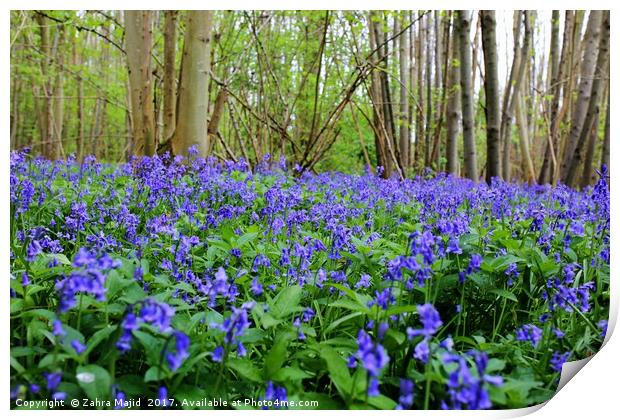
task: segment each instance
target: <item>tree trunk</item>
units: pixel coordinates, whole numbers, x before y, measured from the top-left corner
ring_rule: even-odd
[[[605,129],[603,147],[601,161],[601,172],[605,172],[609,168],[610,162],[610,101],[611,91],[608,87],[608,92],[606,110],[606,114]]]
[[[424,119],[425,99],[426,95],[424,87],[424,72],[425,52],[425,46],[426,40],[425,35],[426,31],[425,26],[425,20],[423,17],[422,12],[418,12],[419,25],[418,26],[418,33],[416,45],[417,89],[417,93],[418,103],[416,115],[416,135],[414,155],[414,163],[417,167],[422,151],[425,128],[424,125]]]
[[[175,131],[176,113],[176,73],[175,69],[176,47],[176,32],[178,11],[170,10],[165,12],[164,45],[164,64],[163,87],[163,124],[164,128],[163,133],[163,144],[169,144],[171,138]]]
[[[426,122],[425,124],[426,128],[424,135],[424,167],[430,167],[431,144],[430,143],[433,126],[433,106],[432,83],[432,71],[433,61],[431,51],[431,20],[431,15],[427,13],[426,24],[426,36],[427,40],[426,45],[426,61],[425,65],[426,71],[425,73],[426,77]]]
[[[408,35],[406,31],[398,37],[399,43],[400,84],[399,137],[401,166],[405,171],[409,166],[409,155],[410,135],[408,123],[408,112],[409,108],[408,97],[408,76],[409,50]],[[398,20],[404,20],[405,15],[404,12],[395,17]]]
[[[209,144],[207,132],[208,126],[208,84],[209,80],[212,19],[213,11],[188,11],[187,24],[184,43],[178,105],[175,131],[172,142],[172,150],[175,155],[186,155],[191,147],[195,145],[198,149],[198,154],[206,158],[209,148]]]
[[[588,97],[587,109],[573,154],[566,156],[570,158],[567,171],[562,181],[569,186],[575,187],[577,183],[578,172],[584,158],[583,155],[587,146],[591,131],[598,116],[599,110],[599,104],[603,87],[602,79],[605,75],[604,71],[608,59],[609,51],[609,38],[610,32],[609,11],[603,11],[599,25],[598,45],[593,47],[598,53],[594,71],[590,73],[590,67],[586,68],[587,75],[582,74],[582,78],[591,74],[593,78],[590,82],[590,93],[582,98],[580,89],[580,99],[584,99]],[[590,45],[586,44],[586,54]],[[590,11],[591,14],[598,11]],[[579,121],[576,118],[572,121]],[[592,18],[591,15],[588,24]]]
[[[154,112],[151,57],[152,45],[152,25],[153,11],[127,10],[125,14],[125,26],[126,48],[130,90],[132,115],[132,135],[134,143],[133,151],[137,155],[145,155],[150,156],[155,152],[154,135],[155,126],[154,121]]]
[[[452,14],[453,27],[451,39],[452,43],[451,52],[451,57],[449,69],[449,79],[447,113],[447,126],[446,157],[447,161],[446,166],[446,171],[458,176],[458,148],[457,144],[459,128],[459,123],[460,73],[460,69],[458,64],[459,50],[457,24],[456,14]]]
[[[517,127],[518,125],[523,175],[524,180],[530,184],[535,183],[535,173],[530,153],[530,143],[528,125],[527,119],[525,111],[526,107],[525,101],[523,95],[523,88],[521,90],[515,93],[517,96],[516,113]]]
[[[464,160],[466,176],[476,182],[478,178],[477,169],[477,163],[475,141],[473,126],[474,122],[473,102],[471,81],[472,77],[471,66],[471,50],[469,36],[470,27],[471,23],[469,11],[457,11],[457,22],[459,41],[460,73],[461,103],[462,113]]]
[[[552,101],[549,108],[549,141],[546,146],[542,165],[538,179],[538,184],[544,184],[550,181],[550,176],[555,170],[551,156],[557,150],[554,133],[553,129],[559,108],[561,71],[559,38],[560,16],[559,10],[552,10],[549,66],[550,71],[549,86],[548,91],[552,97]]]
[[[375,135],[375,147],[376,151],[377,165],[383,167],[383,171],[382,176],[389,177],[391,173],[391,161],[388,157],[386,131],[384,128],[385,121],[384,114],[384,109],[381,104],[382,100],[380,70],[374,68],[371,72],[370,100],[373,106],[373,123]],[[370,11],[368,20],[369,26],[370,50],[376,50],[379,44],[376,36],[377,32],[375,29],[376,24],[373,17],[374,13]],[[369,58],[374,62],[379,63],[379,58],[382,51],[377,51]]]
[[[52,122],[52,90],[50,80],[49,62],[51,53],[50,36],[50,28],[47,21],[47,18],[39,14],[36,14],[36,20],[39,28],[40,38],[40,49],[42,54],[40,64],[42,79],[42,93],[37,86],[35,92],[36,97],[35,99],[38,117],[41,145],[41,151],[44,157],[50,157],[50,147],[52,140],[52,134],[51,130]]]
[[[598,137],[599,115],[598,108],[588,136],[586,153],[583,164],[583,170],[580,185],[582,189],[587,187],[595,177],[596,174],[593,170],[593,158],[595,147],[598,141]]]
[[[502,165],[502,173],[504,180],[510,181],[511,175],[511,147],[512,143],[511,128],[511,123],[518,98],[518,93],[523,80],[528,61],[527,58],[529,54],[531,35],[530,15],[528,11],[523,11],[524,33],[523,40],[523,44],[519,52],[518,43],[515,42],[513,65],[509,82],[507,86],[511,86],[511,91],[508,92],[509,99],[507,107],[504,111],[502,119],[503,130],[501,130],[502,142],[504,146]],[[516,69],[513,79],[512,70]],[[518,37],[518,31],[514,32]],[[520,23],[517,19],[517,25]]]
[[[574,156],[583,131],[584,135],[589,132],[585,122],[591,100],[593,81],[596,67],[597,55],[598,50],[602,17],[602,11],[594,10],[590,12],[586,31],[583,42],[585,46],[582,60],[578,96],[571,119],[571,127],[563,156],[564,156],[561,167],[561,181],[569,185],[576,179],[576,169],[574,166]]]
[[[493,177],[500,177],[500,140],[499,136],[500,124],[499,94],[496,34],[496,20],[494,11],[481,11],[480,16],[482,28],[482,42],[484,59],[485,73],[484,85],[485,91],[485,109],[487,136],[487,162],[486,181],[490,184]]]

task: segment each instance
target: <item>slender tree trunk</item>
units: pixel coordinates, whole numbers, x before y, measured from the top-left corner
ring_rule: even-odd
[[[532,185],[535,181],[535,173],[533,164],[530,153],[530,142],[527,118],[525,112],[526,106],[523,94],[523,88],[514,94],[518,95],[516,107],[516,117],[519,134],[520,145],[523,175],[525,181]]]
[[[42,80],[42,91],[37,87],[35,90],[36,99],[35,97],[40,132],[41,146],[41,151],[44,157],[50,157],[50,147],[52,140],[52,133],[51,129],[53,117],[52,94],[52,89],[50,81],[50,58],[51,54],[50,33],[50,28],[48,24],[48,19],[40,14],[36,14],[36,20],[39,28],[40,38],[40,49],[42,54],[40,64]]]
[[[446,156],[447,162],[446,167],[446,171],[458,176],[458,149],[457,144],[459,128],[459,115],[460,81],[459,54],[460,48],[458,42],[458,36],[456,14],[452,14],[453,27],[451,39],[452,43],[451,52],[451,61],[449,67],[449,79],[447,113],[447,136],[446,147],[447,145]]]
[[[179,101],[177,111],[176,129],[172,140],[172,150],[175,155],[186,154],[191,147],[196,145],[200,156],[206,157],[210,147],[207,134],[208,124],[208,97],[207,93],[208,89],[211,52],[212,11],[190,11],[188,14],[183,53],[183,60],[179,93]]]
[[[125,26],[126,48],[132,110],[132,125],[134,146],[133,150],[136,155],[144,155],[151,156],[155,151],[154,141],[155,137],[154,110],[151,55],[152,47],[152,25],[153,11],[127,10],[125,14]]]
[[[482,24],[482,41],[484,58],[485,72],[484,89],[485,87],[485,110],[487,134],[487,162],[486,181],[490,184],[492,177],[501,177],[500,168],[500,140],[499,136],[500,124],[499,93],[497,52],[496,37],[496,20],[494,11],[480,11],[480,17]]]
[[[385,119],[384,116],[384,108],[381,104],[382,100],[380,70],[374,69],[371,72],[370,98],[373,106],[373,123],[375,134],[375,147],[376,151],[377,165],[383,167],[383,171],[382,176],[389,177],[391,173],[391,162],[387,153],[387,145],[386,130],[383,128]],[[369,12],[369,26],[370,46],[371,50],[376,50],[379,44],[376,36],[377,32],[375,29],[376,23],[373,18],[374,12]],[[371,60],[378,63],[381,52],[379,50],[371,56]]]
[[[601,172],[605,172],[605,169],[609,169],[610,161],[610,101],[611,91],[608,87],[608,92],[606,110],[606,114],[605,127],[603,147],[601,161]]]
[[[401,162],[401,167],[406,170],[409,166],[409,155],[410,135],[408,123],[408,112],[409,108],[408,97],[408,73],[409,55],[408,34],[405,32],[398,37],[399,41],[400,86],[399,133],[400,154]],[[396,17],[397,21],[404,20],[405,14],[403,12]]]
[[[416,116],[416,136],[414,156],[414,164],[418,165],[421,156],[425,131],[424,122],[425,99],[426,95],[424,85],[424,71],[425,53],[426,33],[425,20],[423,17],[422,12],[418,12],[419,23],[418,28],[418,33],[416,45],[417,89],[418,106]]]
[[[457,11],[457,23],[459,39],[460,75],[461,100],[463,133],[463,137],[465,172],[466,176],[476,182],[478,179],[475,140],[473,127],[474,123],[473,100],[472,93],[473,91],[471,83],[472,79],[471,64],[471,50],[469,36],[470,27],[471,23],[469,11]]]
[[[431,20],[430,22],[431,16],[429,13],[427,16],[426,28],[427,26],[426,35],[427,39],[426,46],[426,61],[425,65],[426,69],[425,76],[426,74],[426,129],[424,135],[424,166],[429,168],[431,164],[430,160],[431,156],[431,146],[430,142],[433,129],[433,103],[432,80],[432,70],[433,62],[431,50]]]
[[[84,91],[83,80],[81,74],[76,74],[76,121],[77,125],[76,132],[76,162],[83,162],[84,134],[84,106],[83,101]],[[73,56],[72,58],[74,67],[79,68],[82,64],[81,56],[77,51],[77,45],[78,39],[76,36],[73,40]]]
[[[21,84],[20,79],[16,77],[12,79],[11,84],[11,117],[10,142],[10,146],[12,150],[17,148],[17,136],[18,124],[20,112]]]
[[[515,42],[515,56],[514,60],[518,60],[518,64],[514,76],[514,80],[511,76],[509,83],[512,87],[508,104],[508,108],[504,110],[503,118],[505,118],[504,127],[504,131],[502,131],[502,140],[504,147],[502,165],[503,178],[510,181],[511,175],[511,146],[512,142],[511,129],[511,122],[518,98],[518,93],[524,77],[528,62],[527,58],[529,54],[531,36],[531,32],[530,16],[528,11],[523,11],[524,33],[523,40],[523,44],[519,52]]]
[[[542,165],[538,179],[538,184],[544,184],[550,181],[550,176],[555,170],[552,164],[551,156],[557,148],[555,146],[553,129],[558,112],[560,95],[560,82],[561,74],[559,36],[560,18],[560,14],[559,10],[553,10],[551,22],[551,35],[549,65],[550,72],[549,85],[549,93],[553,96],[549,108],[549,141],[546,146]]]
[[[565,148],[563,161],[561,167],[561,181],[569,185],[576,179],[576,169],[573,165],[574,157],[582,132],[589,133],[588,128],[585,124],[592,92],[593,81],[595,73],[602,17],[602,11],[594,10],[590,12],[586,31],[584,38],[584,51],[582,60],[578,96],[571,119],[571,127]]]
[[[580,93],[580,99],[584,99],[587,97],[588,102],[585,116],[583,120],[582,127],[573,152],[570,156],[571,158],[567,167],[567,171],[563,180],[564,183],[572,187],[576,186],[580,167],[583,162],[584,157],[591,131],[598,116],[601,93],[604,85],[602,81],[609,53],[609,36],[610,30],[609,11],[603,11],[599,25],[598,45],[593,48],[598,50],[597,58],[593,73],[587,68],[588,73],[581,78],[586,77],[591,74],[593,78],[590,82],[590,93],[582,98]],[[586,45],[586,53],[589,46],[590,45]],[[592,11],[589,13],[594,13],[598,11]]]
[[[165,12],[164,43],[164,64],[163,87],[163,124],[164,128],[163,133],[163,144],[169,144],[171,138],[175,131],[176,113],[176,72],[175,68],[176,48],[176,32],[178,11],[170,10]]]
[[[596,143],[597,145],[598,139],[599,113],[597,109],[588,137],[587,141],[587,145],[585,157],[583,163],[583,170],[580,185],[582,189],[587,187],[596,174],[593,170],[593,159]]]

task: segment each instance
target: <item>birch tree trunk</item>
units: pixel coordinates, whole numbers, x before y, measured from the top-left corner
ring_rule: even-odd
[[[487,160],[486,181],[490,184],[493,177],[501,177],[500,156],[500,140],[499,136],[500,122],[498,71],[496,35],[496,20],[494,11],[480,11],[482,38],[485,72],[484,86],[485,90],[485,108],[487,139]]]
[[[554,127],[559,107],[560,91],[560,81],[562,72],[561,68],[559,38],[560,16],[559,10],[552,10],[551,28],[550,54],[549,61],[549,86],[548,90],[552,97],[551,103],[549,107],[549,115],[548,128],[549,132],[547,145],[546,145],[542,164],[538,179],[538,184],[544,184],[550,181],[550,176],[555,170],[555,166],[553,163],[552,155],[557,150],[554,133]]]
[[[602,17],[602,11],[594,10],[590,12],[586,31],[584,38],[584,51],[581,66],[578,96],[571,119],[571,127],[565,148],[563,161],[561,167],[561,181],[570,185],[575,178],[576,174],[570,171],[576,172],[573,168],[574,155],[582,133],[584,129],[592,92],[593,81],[596,67],[597,55],[598,50]]]
[[[587,73],[592,75],[590,93],[582,98],[580,93],[580,99],[584,99],[588,97],[587,109],[575,147],[574,152],[568,156],[570,159],[565,177],[563,180],[565,184],[572,186],[576,186],[580,167],[583,162],[585,153],[590,135],[598,116],[602,89],[604,85],[602,81],[609,53],[609,36],[610,32],[609,11],[602,11],[602,20],[599,20],[599,42],[594,48],[598,50],[597,58],[593,73]],[[578,110],[584,104],[579,104]],[[591,45],[586,44],[586,49]],[[592,11],[589,13],[594,13],[599,11]],[[590,68],[585,69],[589,72]]]
[[[408,77],[409,51],[408,34],[405,30],[398,38],[399,40],[400,88],[399,131],[399,144],[401,163],[401,167],[406,170],[409,166],[409,155],[410,135],[408,121],[409,120],[408,113],[409,108],[408,97]],[[404,11],[395,18],[400,21],[404,20],[405,15]]]
[[[171,10],[165,12],[164,45],[164,64],[163,87],[163,144],[169,144],[171,138],[175,131],[176,113],[176,73],[175,68],[176,46],[176,31],[178,11]]]
[[[125,14],[125,27],[126,47],[132,115],[132,136],[134,143],[133,154],[150,156],[155,152],[154,135],[154,112],[151,57],[152,45],[152,25],[153,11],[127,10]]]
[[[460,73],[461,100],[462,116],[465,176],[477,182],[477,161],[473,126],[474,122],[473,101],[473,89],[471,83],[472,75],[471,50],[469,38],[469,34],[471,22],[469,11],[457,11],[457,22],[459,41]]]
[[[187,24],[184,43],[178,105],[175,131],[172,141],[172,150],[175,155],[186,155],[191,147],[195,145],[197,147],[199,156],[206,157],[209,149],[209,144],[207,132],[208,124],[208,84],[209,80],[212,19],[213,11],[189,11],[187,17]]]
[[[456,13],[452,17],[453,27],[451,39],[452,44],[451,51],[451,58],[449,68],[449,80],[448,91],[447,118],[446,163],[446,171],[458,176],[458,150],[457,143],[459,128],[459,123],[460,74],[459,61],[458,59],[460,48],[459,49]]]
[[[535,173],[530,153],[530,142],[527,118],[525,112],[526,104],[523,95],[523,88],[521,90],[515,93],[517,97],[516,112],[516,119],[519,132],[519,138],[521,153],[522,168],[524,180],[530,184],[535,183]]]
[[[608,87],[608,92],[606,110],[606,114],[605,129],[603,147],[601,161],[601,172],[605,172],[604,168],[609,169],[610,161],[610,101],[611,91]]]
[[[511,177],[511,148],[512,142],[511,123],[518,98],[518,93],[524,77],[528,62],[527,58],[529,54],[531,35],[530,15],[528,11],[522,11],[524,26],[523,44],[519,51],[517,43],[515,43],[514,58],[518,64],[516,66],[513,60],[513,65],[516,72],[513,80],[512,73],[508,86],[511,86],[511,90],[508,95],[510,99],[508,102],[507,109],[504,110],[503,120],[502,141],[504,147],[502,159],[502,171],[503,179],[509,181]]]

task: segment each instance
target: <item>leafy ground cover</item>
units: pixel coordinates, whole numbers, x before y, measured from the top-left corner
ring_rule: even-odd
[[[586,191],[496,182],[490,186],[444,175],[400,181],[372,175],[300,174],[282,163],[266,161],[251,172],[243,162],[218,164],[215,160],[148,158],[114,166],[88,159],[81,165],[70,160],[51,162],[15,152],[11,157],[11,400],[98,398],[121,408],[132,398],[151,398],[159,409],[208,398],[227,400],[252,398],[274,408],[292,408],[299,401],[316,401],[319,408],[432,409],[522,408],[551,398],[564,362],[588,356],[599,349],[605,334],[609,299],[609,195],[605,177]]]

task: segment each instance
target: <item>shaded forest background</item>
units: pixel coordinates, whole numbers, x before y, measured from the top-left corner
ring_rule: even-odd
[[[193,144],[201,155],[257,164],[267,158],[286,160],[306,170],[362,171],[365,166],[382,167],[382,176],[413,176],[429,168],[475,179],[501,178],[584,187],[594,182],[602,165],[609,166],[609,46],[610,11],[553,11],[546,25],[536,11],[514,11],[512,28],[498,27],[495,11],[11,11],[11,149],[30,147],[33,152],[54,160],[74,154],[78,161],[89,155],[108,162],[122,162],[133,156],[168,152],[185,155]],[[505,37],[508,30],[512,32],[505,79],[500,80],[498,37]],[[537,48],[536,36],[548,39],[548,49]]]

